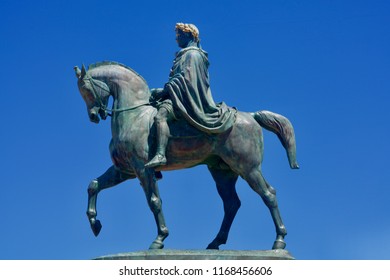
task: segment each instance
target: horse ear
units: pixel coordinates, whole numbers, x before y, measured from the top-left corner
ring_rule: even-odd
[[[81,75],[81,71],[78,66],[76,66],[74,67],[75,73],[77,78],[80,79]]]
[[[84,64],[82,64],[81,75],[81,77],[84,77],[86,74],[86,70]]]

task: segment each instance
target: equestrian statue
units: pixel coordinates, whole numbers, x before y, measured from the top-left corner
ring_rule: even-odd
[[[292,125],[288,119],[281,115],[268,111],[242,112],[223,103],[215,103],[211,94],[208,69],[208,54],[201,48],[198,28],[192,24],[177,23],[175,28],[177,44],[181,49],[177,53],[167,82],[163,88],[150,89],[143,77],[132,69],[122,64],[114,62],[101,62],[90,65],[87,70],[84,66],[75,68],[80,93],[86,104],[89,120],[95,123],[110,116],[112,137],[109,147],[113,165],[101,176],[91,181],[88,187],[88,203],[87,214],[93,233],[97,236],[103,226],[97,218],[96,202],[98,193],[102,190],[115,186],[129,179],[138,178],[144,191],[157,225],[157,236],[151,244],[149,249],[162,249],[169,232],[165,222],[157,181],[162,178],[161,172],[189,168],[203,164],[207,166],[215,182],[219,194],[223,201],[224,215],[219,232],[206,249],[219,249],[220,245],[226,243],[232,223],[241,204],[235,188],[238,177],[242,177],[262,199],[270,211],[276,230],[276,237],[272,249],[284,249],[286,245],[284,239],[287,232],[281,217],[274,188],[265,179],[261,171],[261,165],[263,157],[263,139],[262,128],[272,131],[277,135],[286,151],[290,167],[297,170],[295,134]],[[107,108],[110,96],[113,100],[111,109]]]

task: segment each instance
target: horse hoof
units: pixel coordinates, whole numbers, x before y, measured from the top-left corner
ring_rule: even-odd
[[[292,167],[290,168],[295,169],[299,169],[300,168],[297,162],[296,162],[290,166]]]
[[[100,220],[97,220],[93,223],[91,223],[91,227],[93,232],[96,237],[98,236],[101,230],[102,226]]]
[[[272,249],[274,250],[279,249],[284,249],[286,247],[286,243],[285,242],[280,240],[276,240],[273,245]]]
[[[219,250],[219,246],[217,245],[215,245],[211,243],[207,246],[206,250]]]
[[[154,242],[150,245],[149,250],[159,249],[163,249],[164,247],[164,245],[162,241],[156,240],[154,241],[152,241]]]

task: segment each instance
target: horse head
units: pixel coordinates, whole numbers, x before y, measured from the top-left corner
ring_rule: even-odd
[[[99,123],[99,114],[102,119],[106,119],[108,111],[113,113],[131,110],[143,105],[149,104],[150,91],[146,82],[139,74],[132,69],[120,63],[106,61],[90,65],[87,72],[84,64],[80,70],[77,66],[74,68],[78,82],[79,91],[87,106],[88,114],[91,121],[95,123]],[[107,109],[108,101],[110,94],[114,100],[112,110]]]
[[[97,79],[94,79],[86,70],[83,64],[81,70],[76,65],[74,68],[76,75],[78,79],[78,85],[79,91],[82,97],[85,102],[87,107],[87,111],[90,121],[98,124],[100,120],[99,115],[104,121],[107,117],[107,109],[108,101],[110,94],[110,90],[106,83]]]

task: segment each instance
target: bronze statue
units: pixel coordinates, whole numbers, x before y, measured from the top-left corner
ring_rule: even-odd
[[[110,115],[111,119],[112,139],[110,143],[110,151],[113,164],[103,175],[91,181],[88,188],[88,204],[87,215],[93,232],[97,237],[102,227],[100,221],[96,219],[96,202],[98,193],[102,190],[112,187],[129,179],[139,178],[150,208],[154,215],[157,226],[157,236],[150,246],[150,249],[162,249],[164,239],[168,236],[157,183],[162,171],[190,168],[202,164],[207,165],[224,204],[224,217],[219,232],[207,248],[216,249],[227,241],[229,230],[241,203],[234,187],[240,175],[262,199],[269,209],[276,229],[276,237],[272,249],[285,249],[284,238],[287,232],[281,218],[274,189],[264,178],[260,168],[263,157],[263,142],[262,127],[274,132],[279,138],[286,151],[291,168],[297,168],[295,138],[293,128],[288,119],[280,115],[267,111],[260,111],[253,113],[240,112],[223,104],[215,104],[211,96],[207,73],[207,55],[199,46],[196,37],[199,32],[195,30],[193,25],[176,26],[179,46],[183,48],[177,55],[170,78],[164,89],[153,89],[153,98],[145,80],[131,68],[115,62],[104,62],[90,65],[88,70],[75,67],[79,90],[87,106],[87,110],[90,120],[96,123]],[[183,44],[181,36],[188,36],[182,33],[194,32],[186,38],[194,45]],[[160,121],[164,123],[167,117],[169,124],[169,132],[163,131]],[[113,98],[112,110],[107,108],[109,96]],[[153,161],[156,152],[166,159]],[[186,71],[178,70],[187,63],[192,66]],[[166,139],[161,142],[161,135],[165,135]],[[155,108],[157,99],[159,109]],[[176,61],[181,64],[176,68]]]

